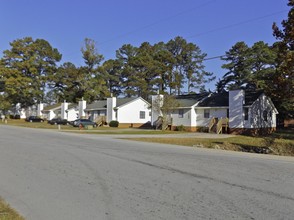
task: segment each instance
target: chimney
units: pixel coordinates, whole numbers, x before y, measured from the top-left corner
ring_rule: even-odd
[[[79,113],[79,118],[85,118],[86,115],[84,110],[86,109],[86,101],[82,98],[81,102],[80,100],[78,105]]]
[[[117,114],[116,113],[115,106],[116,108],[116,101],[117,101],[116,97],[109,97],[111,98],[107,98],[107,123],[108,123],[113,120],[119,120],[116,117]]]
[[[243,107],[245,100],[245,91],[243,90],[231,90],[233,91],[229,91],[229,125],[230,129],[238,128],[242,128],[244,127],[243,112]]]

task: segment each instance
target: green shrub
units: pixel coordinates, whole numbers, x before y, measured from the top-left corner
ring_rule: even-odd
[[[178,126],[177,125],[175,130],[178,131],[186,131],[186,130],[185,126],[181,125]]]
[[[203,132],[207,133],[208,131],[208,127],[198,127],[197,130],[199,132]]]
[[[109,127],[118,127],[119,126],[119,122],[117,121],[110,121],[109,123]]]

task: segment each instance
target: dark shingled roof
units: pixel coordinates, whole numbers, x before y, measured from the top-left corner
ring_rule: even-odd
[[[44,107],[43,111],[49,111],[53,109],[60,108],[61,108],[61,103],[56,103],[58,104],[51,105]]]
[[[129,98],[118,98],[117,101],[117,107],[119,107],[134,100],[138,98],[139,97],[133,97]]]
[[[261,89],[260,91],[245,91],[245,106],[250,106],[258,99],[260,95],[264,93]]]
[[[197,105],[200,107],[220,107],[229,106],[229,93],[227,92],[223,92],[225,93],[213,93],[209,96],[203,100]]]
[[[203,93],[199,94],[194,94],[184,95],[180,95],[175,97],[179,103],[180,105],[180,107],[190,107],[194,105],[208,95],[210,93]]]
[[[222,107],[229,106],[229,92],[224,92],[222,93],[213,93],[208,97],[201,101],[198,105],[200,107]],[[245,106],[251,106],[258,98],[263,92],[264,91],[245,91]]]
[[[107,100],[98,100],[88,105],[87,106],[85,110],[91,110],[102,109],[106,109],[107,107]],[[132,101],[136,99],[137,99],[137,97],[133,97],[131,98],[117,98],[117,103],[116,101],[117,106],[115,107],[119,107]]]
[[[90,104],[88,104],[85,110],[89,110],[102,109],[106,109],[107,107],[107,101],[105,100],[97,100]]]
[[[55,109],[55,110],[60,109],[61,109],[61,104],[63,103],[57,103],[52,105],[46,106],[44,107],[43,111],[49,111]],[[68,108],[69,109],[77,107],[77,104],[73,103],[69,103]]]

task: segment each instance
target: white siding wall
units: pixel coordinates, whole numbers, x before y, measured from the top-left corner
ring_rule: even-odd
[[[179,109],[174,109],[171,116],[173,120],[173,126],[178,126],[182,125],[185,126],[196,126],[194,122],[194,125],[193,125],[192,120],[194,118],[196,123],[196,115],[194,109],[192,112],[191,110],[193,109],[182,109],[184,114],[183,115],[182,119],[179,114]]]
[[[20,113],[20,117],[21,119],[25,119],[26,117],[26,110],[25,109],[21,109]]]
[[[51,119],[55,118],[56,114],[52,111],[49,111],[47,118],[47,120],[51,120]]]
[[[212,117],[219,118],[223,118],[227,117],[227,109],[225,108],[213,108],[209,109],[210,114],[209,118],[204,118],[204,108],[196,108],[196,110],[192,109],[184,109],[184,113],[183,118],[179,118],[179,111],[178,109],[173,111],[172,115],[173,121],[173,125],[175,126],[179,126],[179,125],[195,127],[195,126],[200,127],[207,127]]]
[[[196,108],[196,126],[199,127],[206,127],[210,124],[209,123],[213,117],[216,118],[226,118],[227,116],[227,109],[225,108],[210,108],[209,111],[209,118],[204,118],[204,109],[202,108]]]
[[[100,116],[106,116],[106,112],[108,111],[105,110],[95,110],[91,111],[87,111],[90,112],[86,115],[90,116],[91,120],[94,121]]]
[[[271,104],[270,100],[264,95],[262,95],[254,102],[251,108],[249,121],[251,122],[247,124],[246,123],[246,128],[267,128],[276,127],[276,115],[275,110]],[[267,120],[265,120],[264,115],[264,111],[268,112],[267,113],[267,117],[266,115]]]
[[[123,106],[118,109],[118,115],[117,121],[118,119],[119,123],[144,123],[149,122],[151,121],[150,110],[148,107],[147,103],[140,99],[138,99],[134,101],[129,103],[129,104]],[[144,111],[145,113],[145,119],[140,119],[140,111]]]
[[[79,111],[73,108],[71,109],[69,109],[67,115],[67,120],[69,121],[73,121],[77,119],[78,119]]]

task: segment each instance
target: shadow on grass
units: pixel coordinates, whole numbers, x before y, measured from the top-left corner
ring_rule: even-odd
[[[270,135],[271,136],[274,138],[281,139],[283,139],[294,140],[294,129],[280,129]]]
[[[238,151],[251,153],[266,154],[271,154],[272,152],[270,148],[268,147],[259,146],[255,146],[244,144],[237,143],[231,142],[222,142],[216,141],[211,143],[218,145],[218,147],[227,150],[233,150]]]

